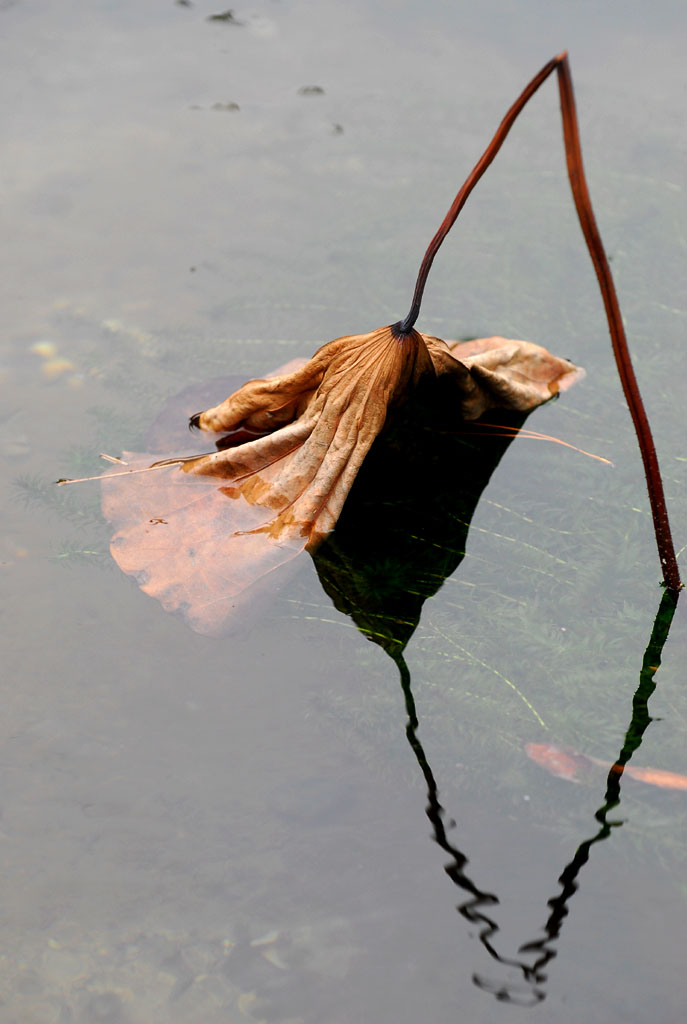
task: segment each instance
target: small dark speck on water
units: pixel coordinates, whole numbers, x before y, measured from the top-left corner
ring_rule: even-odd
[[[209,16],[206,20],[213,22],[222,22],[226,24],[230,24],[235,26],[239,26],[243,25],[243,22],[235,18],[233,12],[230,8],[222,13]]]
[[[307,85],[302,87],[298,91],[298,95],[305,96],[309,96],[324,95],[325,90],[321,87],[316,85]]]

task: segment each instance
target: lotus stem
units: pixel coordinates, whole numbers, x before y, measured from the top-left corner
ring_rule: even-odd
[[[615,359],[623,390],[636,432],[645,473],[664,584],[673,593],[679,592],[682,586],[670,528],[662,481],[654,442],[630,357],[617,296],[591,203],[584,171],[572,81],[567,52],[564,51],[548,62],[529,83],[504,117],[487,148],[459,191],[438,230],[430,242],[420,267],[410,310],[405,319],[394,325],[394,333],[401,339],[411,331],[419,315],[425,284],[435,256],[473,189],[494,159],[506,138],[515,120],[527,102],[555,69],[558,77],[562,121],[568,174],[576,211],[601,290]]]

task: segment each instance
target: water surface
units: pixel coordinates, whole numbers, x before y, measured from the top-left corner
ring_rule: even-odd
[[[3,84],[2,463],[3,682],[1,1020],[35,1022],[394,1022],[495,1021],[538,1014],[549,1021],[679,1019],[685,998],[685,796],[625,781],[611,836],[591,847],[542,979],[527,978],[522,944],[541,942],[560,876],[581,844],[598,834],[606,773],[573,785],[530,762],[524,744],[551,742],[612,762],[620,750],[662,591],[639,455],[612,362],[600,298],[567,192],[555,86],[547,84],[520,120],[435,263],[419,327],[448,338],[497,333],[531,339],[587,367],[587,381],[530,417],[527,425],[608,457],[614,469],[557,446],[519,438],[509,447],[476,508],[462,564],[427,604],[406,653],[423,749],[445,809],[446,841],[467,863],[433,842],[425,779],[406,734],[406,708],[397,665],[333,606],[308,558],[250,626],[217,642],[195,635],[112,567],[95,489],[54,489],[51,480],[99,471],[98,452],[137,448],[165,400],[191,383],[229,374],[255,376],[338,335],[372,329],[406,314],[420,256],[460,184],[524,82],[553,54],[569,47],[590,185],[661,460],[678,549],[685,543],[683,59],[686,25],[682,5],[481,4],[479,14],[443,4],[257,2],[233,11],[237,23],[207,20],[226,8],[208,3],[0,3],[0,65]],[[672,624],[637,763],[685,773],[685,599]]]

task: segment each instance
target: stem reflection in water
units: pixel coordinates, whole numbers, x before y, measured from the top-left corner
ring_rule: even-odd
[[[366,636],[384,648],[398,667],[407,715],[406,735],[427,785],[427,814],[435,841],[450,857],[443,869],[454,884],[469,896],[456,907],[463,918],[478,928],[479,940],[492,960],[516,973],[516,979],[500,980],[481,973],[473,976],[474,983],[501,1001],[531,1006],[545,999],[546,966],[557,954],[556,945],[583,867],[595,843],[608,838],[623,822],[609,820],[609,813],[619,806],[622,771],[640,745],[650,721],[648,703],[678,600],[678,592],[665,589],[645,653],[629,725],[619,756],[609,771],[603,804],[594,816],[599,826],[591,837],[582,841],[558,879],[560,891],[547,902],[549,912],[542,929],[543,936],[521,945],[515,958],[501,955],[494,944],[499,927],[492,913],[499,896],[480,887],[467,872],[468,858],[447,836],[454,824],[440,803],[438,785],[418,735],[419,721],[411,688],[410,674],[403,653],[419,621],[424,600],[436,592],[462,560],[471,519],[483,489],[523,420],[505,419],[509,434],[480,435],[479,421],[463,435],[441,430],[441,421],[427,428],[425,419],[412,412],[377,442],[361,471],[336,530],[313,557],[322,585],[340,611],[347,613]],[[413,494],[408,494],[407,479],[417,481]],[[433,403],[433,417],[440,404]],[[425,430],[431,430],[430,444]]]
[[[560,936],[563,922],[569,912],[569,901],[578,888],[580,871],[589,859],[592,845],[611,836],[612,830],[622,826],[623,820],[609,821],[608,816],[620,803],[620,786],[623,769],[641,744],[644,733],[652,720],[648,712],[648,701],[656,686],[654,679],[677,605],[678,594],[667,589],[663,595],[644,657],[638,687],[633,698],[632,715],[619,756],[609,771],[603,803],[594,816],[600,827],[592,836],[580,843],[573,857],[559,877],[560,892],[548,901],[549,914],[543,927],[544,937],[520,945],[517,958],[502,957],[492,942],[499,929],[495,920],[484,912],[484,908],[500,903],[496,895],[481,890],[465,872],[469,858],[448,840],[444,808],[440,804],[437,784],[417,733],[419,723],[411,688],[410,674],[402,654],[396,657],[408,717],[406,735],[426,781],[428,798],[426,812],[432,826],[434,840],[452,857],[443,869],[457,886],[470,894],[470,898],[457,906],[458,912],[469,921],[480,926],[479,939],[491,957],[502,965],[516,969],[522,976],[521,983],[502,982],[481,974],[472,976],[474,983],[500,1000],[525,1005],[532,1005],[545,999],[546,965],[557,956],[556,942]]]

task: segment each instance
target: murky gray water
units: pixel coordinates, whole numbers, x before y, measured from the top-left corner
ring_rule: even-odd
[[[96,485],[57,490],[52,480],[100,471],[98,453],[138,449],[165,399],[192,383],[233,374],[255,376],[334,337],[391,322],[405,315],[423,248],[511,100],[548,57],[569,47],[590,185],[661,459],[677,547],[685,544],[684,353],[684,6],[481,3],[478,13],[443,4],[254,2],[215,22],[222,4],[17,2],[0,3],[2,109],[2,398],[0,555],[3,595],[0,979],[0,1020],[57,1024],[270,1021],[292,1024],[525,1019],[675,1021],[685,1012],[686,794],[625,781],[609,838],[592,844],[561,890],[557,878],[597,833],[607,778],[601,767],[574,786],[528,760],[525,743],[552,743],[612,762],[620,750],[662,591],[637,447],[613,366],[600,299],[567,191],[555,86],[549,82],[524,114],[436,260],[419,327],[448,338],[496,333],[535,340],[587,367],[587,381],[529,418],[528,426],[614,460],[615,469],[559,446],[520,438],[510,446],[476,509],[463,563],[429,602],[406,652],[423,745],[450,827],[443,850],[432,839],[425,780],[406,736],[406,713],[396,665],[331,605],[308,558],[290,583],[265,601],[259,620],[222,640],[204,639],[164,612],[112,566]],[[686,773],[685,598],[672,624],[637,764]],[[522,969],[549,953],[536,979]]]

